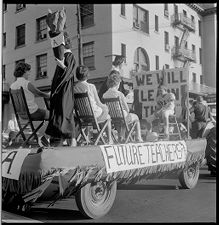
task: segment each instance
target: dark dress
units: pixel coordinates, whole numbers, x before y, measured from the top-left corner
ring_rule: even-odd
[[[210,118],[210,111],[208,107],[202,103],[197,103],[190,109],[190,113],[194,112],[195,116],[195,119],[193,123],[192,122],[192,127],[191,136],[192,138],[196,138],[201,137],[204,129],[205,129],[207,122],[208,118]]]
[[[74,96],[73,85],[74,83],[73,70],[75,66],[75,60],[74,56],[71,52],[67,52],[64,54],[65,58],[64,62],[67,67],[64,71],[61,67],[57,66],[55,72],[52,82],[51,88],[50,105],[50,113],[49,122],[47,128],[45,132],[49,135],[54,138],[62,138],[66,139],[75,138],[75,132],[74,111],[73,113],[74,107]]]

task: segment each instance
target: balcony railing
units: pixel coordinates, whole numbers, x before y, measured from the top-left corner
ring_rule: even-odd
[[[175,14],[171,16],[171,21],[172,25],[174,25],[175,26],[180,24],[184,26],[191,31],[195,31],[195,22],[191,20],[191,19],[187,17],[182,13],[177,13],[179,14]]]
[[[194,52],[191,50],[186,49],[181,47],[173,47],[172,50],[172,56],[173,58],[177,58],[179,60],[184,61],[188,60],[191,61],[196,62],[196,56],[195,52]]]

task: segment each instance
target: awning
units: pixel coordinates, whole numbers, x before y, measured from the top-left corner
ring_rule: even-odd
[[[208,86],[205,85],[192,82],[190,82],[189,85],[189,92],[192,93],[202,95],[216,94],[216,88]]]

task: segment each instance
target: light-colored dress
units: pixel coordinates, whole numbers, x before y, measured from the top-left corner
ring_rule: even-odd
[[[36,105],[34,94],[28,90],[28,85],[30,81],[27,80],[23,77],[18,77],[16,81],[15,82],[11,84],[10,88],[13,90],[16,90],[21,88],[19,87],[23,87],[27,103],[30,114],[31,114],[37,111],[38,107],[37,103]]]
[[[79,81],[75,84],[74,88],[74,92],[77,93],[83,93],[88,92],[89,98],[90,99],[92,108],[96,117],[99,117],[102,113],[103,110],[102,109],[98,104],[98,99],[96,98],[99,98],[98,95],[95,85],[87,82],[88,81]]]

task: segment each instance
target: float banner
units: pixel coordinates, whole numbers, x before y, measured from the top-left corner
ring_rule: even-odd
[[[115,172],[146,167],[157,165],[161,165],[173,163],[184,162],[186,161],[187,151],[187,147],[185,141],[162,141],[158,142],[136,143],[132,143],[117,145],[102,145],[100,146],[104,160],[107,173]]]
[[[176,98],[175,104],[176,114],[177,117],[180,117],[182,110],[182,106],[184,103],[187,92],[188,69],[184,68],[173,68],[175,69],[170,69],[151,71],[147,71],[137,72],[133,73],[132,77],[134,90],[134,102],[135,112],[139,117],[141,119],[145,119],[149,116],[154,113],[156,104],[157,91],[159,83],[161,78],[163,79],[163,84],[167,87],[168,91],[174,93]]]
[[[3,151],[2,154],[2,177],[8,178],[10,179],[19,180],[20,173],[24,160],[31,150],[29,149],[19,149],[15,150],[11,150]]]

